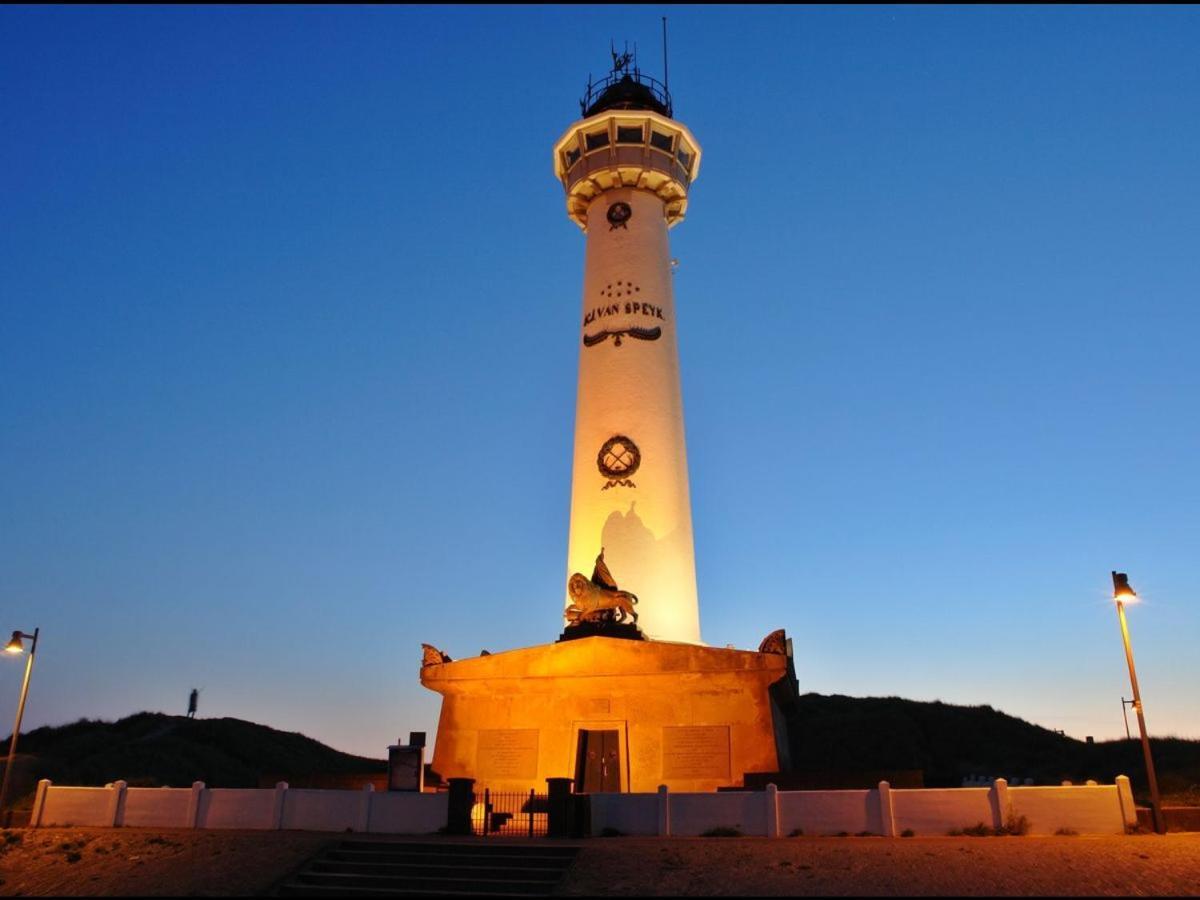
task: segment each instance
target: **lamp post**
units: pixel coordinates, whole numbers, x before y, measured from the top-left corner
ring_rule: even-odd
[[[1124,607],[1126,602],[1137,602],[1137,595],[1128,582],[1128,574],[1112,571],[1114,593],[1123,639],[1125,653],[1130,675],[1133,697],[1131,703],[1136,713],[1142,742],[1144,758],[1151,798],[1152,815],[1155,833],[1165,833],[1165,824],[1163,819],[1156,776],[1146,728]]]
[[[17,630],[12,633],[12,638],[4,649],[6,653],[17,655],[24,652],[22,639],[31,639],[32,643],[29,652],[6,765],[0,789],[0,812],[4,817],[5,826],[9,825],[11,813],[6,807],[9,787],[28,690],[40,629],[35,628],[34,634],[30,635]]]

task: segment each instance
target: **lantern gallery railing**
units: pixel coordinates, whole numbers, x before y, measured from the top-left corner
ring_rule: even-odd
[[[586,117],[608,102],[620,102],[618,97],[625,93],[625,89],[631,89],[640,93],[648,93],[650,99],[662,109],[658,111],[671,118],[673,108],[670,94],[665,84],[635,69],[631,72],[625,70],[612,72],[601,80],[595,82],[589,81],[584,95],[580,101],[581,112]]]

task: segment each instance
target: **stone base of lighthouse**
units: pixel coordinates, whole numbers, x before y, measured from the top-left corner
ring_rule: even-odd
[[[577,791],[653,792],[663,783],[672,790],[700,792],[743,785],[745,772],[775,772],[786,767],[786,731],[776,697],[795,690],[787,655],[723,649],[680,643],[590,637],[425,666],[421,672],[422,685],[444,696],[431,768],[442,778],[475,778],[477,790],[544,790],[547,777],[575,778]]]

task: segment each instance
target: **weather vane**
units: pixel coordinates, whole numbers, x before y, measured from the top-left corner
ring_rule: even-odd
[[[610,39],[610,51],[613,61],[612,74],[626,73],[631,63],[634,59],[634,55],[628,49],[628,43],[626,42],[624,52],[618,54]]]

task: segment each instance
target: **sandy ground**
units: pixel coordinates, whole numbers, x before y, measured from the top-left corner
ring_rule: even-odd
[[[1127,836],[845,838],[595,838],[571,843],[582,847],[576,862],[556,893],[577,896],[904,895],[1200,895],[1200,833]],[[74,828],[0,831],[0,896],[35,895],[108,896],[133,895],[243,896],[265,892],[342,834],[294,832],[212,831]]]
[[[77,828],[16,829],[0,832],[0,896],[42,895],[105,896],[243,896],[264,891],[340,835],[298,832],[215,831]]]
[[[1200,895],[1200,833],[1126,836],[843,838],[593,838],[587,842],[559,891],[570,895],[654,896],[793,895]]]

